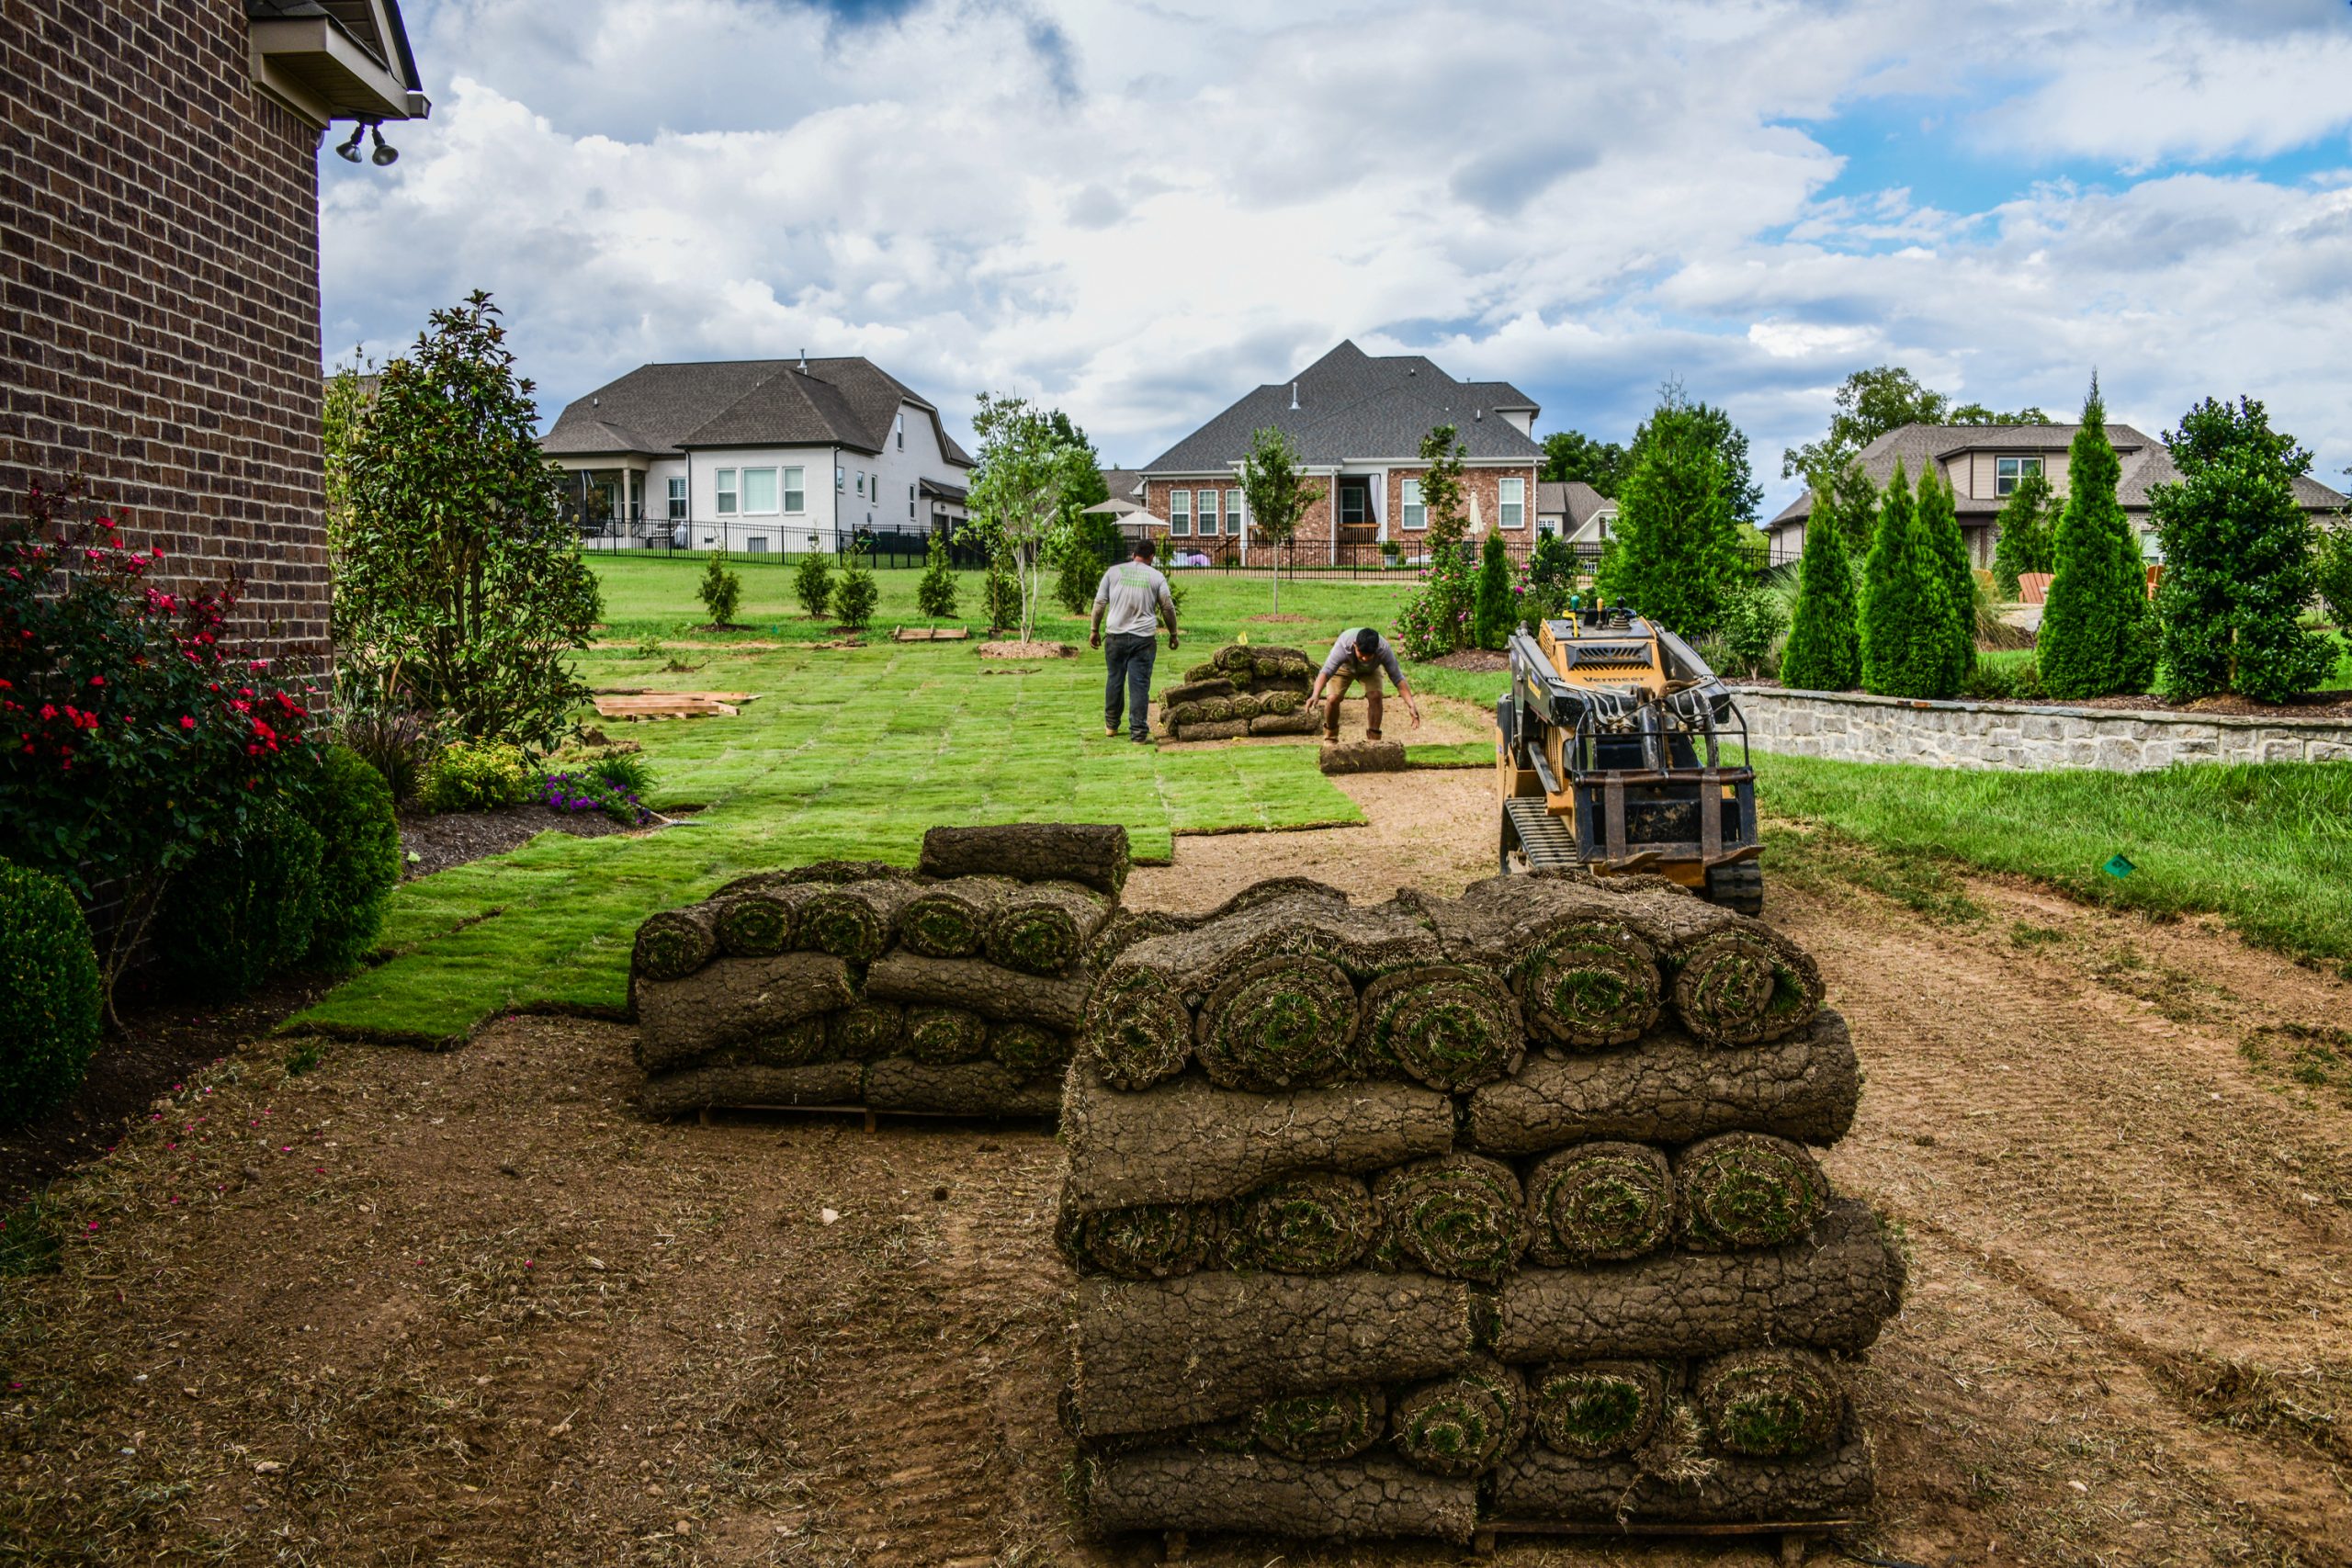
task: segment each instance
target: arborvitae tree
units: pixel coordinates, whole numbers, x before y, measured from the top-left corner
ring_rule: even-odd
[[[2189,410],[2166,442],[2182,479],[2153,489],[2150,505],[2165,559],[2156,601],[2166,694],[2183,700],[2228,691],[2273,704],[2314,688],[2334,666],[2334,647],[2323,634],[2299,625],[2300,615],[2315,592],[2314,525],[2296,499],[2292,480],[2309,470],[2312,457],[2289,435],[2270,430],[2263,404],[2242,397],[2235,406],[2208,399]]]
[[[1506,647],[1516,622],[1508,551],[1499,535],[1489,533],[1484,542],[1473,610],[1473,640],[1481,649],[1500,650]]]
[[[2053,574],[2037,641],[2039,675],[2048,694],[2061,700],[2147,691],[2154,662],[2154,642],[2149,618],[2144,562],[2133,529],[2115,498],[2121,465],[2105,432],[2103,404],[2095,378],[2078,432],[2070,446],[2067,500],[2057,525]]]
[[[934,621],[955,617],[957,607],[957,587],[951,566],[946,536],[940,533],[933,533],[927,546],[925,571],[917,585],[916,599],[919,612]]]
[[[2015,602],[2020,594],[2020,575],[2027,573],[2048,573],[2054,564],[2054,524],[2056,510],[2047,479],[2038,468],[2023,475],[2003,504],[1996,521],[1996,537],[1993,565],[1996,588],[2006,601]]]
[[[724,626],[731,623],[740,601],[741,587],[739,575],[728,569],[727,553],[723,547],[711,552],[698,592],[715,626]]]
[[[1628,599],[1635,609],[1688,638],[1715,629],[1731,593],[1742,583],[1745,568],[1725,481],[1718,432],[1670,387],[1636,443],[1636,457],[1621,498],[1614,557],[1603,558],[1609,593]]]
[[[1953,491],[1928,470],[1920,477],[1916,510],[1921,535],[1928,551],[1927,566],[1939,585],[1947,620],[1942,657],[1935,683],[1937,696],[1955,695],[1975,667],[1975,580],[1957,516]]]
[[[1907,478],[1899,463],[1883,499],[1865,573],[1860,627],[1862,685],[1872,694],[1910,697],[1949,696],[1953,687],[1948,684],[1949,615],[1932,549],[1922,529]]]
[[[1784,686],[1805,690],[1850,691],[1861,679],[1858,604],[1854,578],[1842,527],[1829,498],[1816,495],[1806,526],[1796,606],[1779,675]]]
[[[796,598],[808,617],[820,620],[827,613],[832,595],[832,562],[829,553],[818,547],[802,557],[796,570],[794,590]]]
[[[870,622],[878,601],[878,584],[869,564],[865,547],[860,547],[852,550],[842,572],[834,584],[831,602],[833,613],[840,625],[853,631],[863,630]]]

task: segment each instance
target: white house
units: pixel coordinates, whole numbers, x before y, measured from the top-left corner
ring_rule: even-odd
[[[834,549],[859,532],[950,533],[962,522],[972,460],[944,430],[935,405],[863,357],[808,359],[647,365],[571,403],[540,443],[546,457],[567,474],[582,530],[620,544],[718,546],[741,554]]]

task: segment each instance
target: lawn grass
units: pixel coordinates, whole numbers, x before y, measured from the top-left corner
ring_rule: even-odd
[[[1497,764],[1496,745],[1491,739],[1468,742],[1407,745],[1406,759],[1408,767],[1419,769],[1452,769],[1491,768]]]
[[[2029,876],[2080,899],[2165,916],[2216,912],[2250,942],[2296,957],[2335,964],[2352,978],[2352,765],[2334,763],[2187,764],[2136,774],[2097,772],[1993,773],[1774,755],[1757,759],[1759,809],[1801,828],[1822,824],[1877,852]],[[2119,853],[2135,868],[2120,878],[2100,869]]]
[[[1176,833],[1358,823],[1360,809],[1316,770],[1314,746],[1238,745],[1163,750],[1102,735],[1100,656],[1011,663],[978,660],[971,643],[889,645],[889,626],[913,622],[913,570],[881,572],[882,606],[865,649],[816,649],[832,632],[790,607],[790,572],[769,565],[744,568],[743,630],[703,633],[691,562],[624,558],[594,562],[606,591],[606,642],[582,657],[591,684],[758,692],[738,717],[604,728],[642,742],[659,777],[648,802],[658,810],[701,807],[691,823],[642,838],[579,839],[550,831],[514,852],[427,876],[399,889],[381,942],[395,956],[349,980],[292,1025],[447,1043],[499,1011],[546,1007],[613,1011],[625,1006],[628,953],[636,925],[651,911],[689,901],[749,871],[833,856],[910,862],[932,824],[1046,819],[1122,822],[1139,859],[1167,861]],[[1396,591],[1387,584],[1284,583],[1283,610],[1310,621],[1265,623],[1271,587],[1261,580],[1179,577],[1185,589],[1184,645],[1158,660],[1159,687],[1236,633],[1319,649],[1345,626],[1387,615]],[[1082,643],[1084,624],[1052,609],[1041,622],[1041,636]]]

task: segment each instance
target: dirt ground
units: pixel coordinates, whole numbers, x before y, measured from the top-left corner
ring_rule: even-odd
[[[304,1042],[258,1041],[157,1105],[110,1157],[56,1193],[70,1235],[61,1272],[0,1282],[0,1557],[39,1562],[937,1564],[1146,1563],[1154,1547],[1074,1542],[1060,1494],[1069,1451],[1052,1419],[1068,1278],[1048,1239],[1057,1152],[1045,1130],[801,1117],[650,1124],[634,1112],[626,1026],[515,1017],[447,1056],[337,1044],[297,1076]],[[1859,1126],[1826,1162],[1836,1183],[1884,1207],[1909,1237],[1913,1292],[1859,1380],[1879,1454],[1883,1506],[1852,1551],[1894,1563],[2330,1564],[2352,1562],[2352,1105],[2331,1066],[2352,987],[2250,950],[2222,931],[2097,913],[2016,886],[1969,881],[1978,915],[1938,920],[1795,865],[1769,884],[1768,914],[1817,953],[1869,1075]],[[1136,873],[1137,902],[1198,908],[1259,876],[1302,872],[1376,897],[1407,881],[1450,892],[1487,868],[1486,777],[1473,772],[1347,778],[1371,825],[1326,832],[1180,839],[1174,866]],[[1504,1543],[1502,1563],[1760,1564],[1776,1560],[1751,1543]],[[1266,1542],[1194,1542],[1191,1560],[1220,1566],[1454,1562],[1453,1551],[1404,1545],[1320,1555]]]

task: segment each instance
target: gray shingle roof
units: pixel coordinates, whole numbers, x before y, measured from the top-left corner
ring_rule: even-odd
[[[1100,470],[1112,499],[1134,501],[1140,496],[1142,470],[1106,468]]]
[[[540,445],[550,456],[675,455],[690,447],[726,446],[840,446],[868,453],[881,452],[903,402],[928,412],[947,461],[968,468],[972,461],[944,430],[935,406],[863,357],[843,357],[795,360],[704,362],[646,365],[567,406]]]
[[[1913,481],[1929,465],[1970,450],[2052,454],[2065,451],[2081,425],[1971,426],[1908,424],[1884,434],[1864,447],[1859,457],[1866,476],[1881,490],[1889,482],[1898,460]],[[2117,500],[2127,512],[2145,512],[2151,485],[2177,481],[2178,473],[2165,445],[2131,426],[2110,423],[2106,430],[2121,460]],[[2345,498],[2320,482],[2302,477],[2296,481],[2297,500],[2309,510],[2324,510],[2343,506]],[[1991,498],[1959,496],[1954,502],[1965,526],[1988,524],[2002,503]],[[1767,526],[1777,526],[1802,521],[1810,514],[1812,498],[1809,490],[1792,502]]]
[[[1533,411],[1534,400],[1506,382],[1458,382],[1423,355],[1372,356],[1345,341],[1290,381],[1257,388],[1146,466],[1145,472],[1183,474],[1221,472],[1240,460],[1257,429],[1272,426],[1291,436],[1304,465],[1323,466],[1352,461],[1415,459],[1422,438],[1437,424],[1453,423],[1468,457],[1542,459],[1539,445],[1498,415],[1498,410]],[[1291,408],[1294,384],[1299,407]]]

